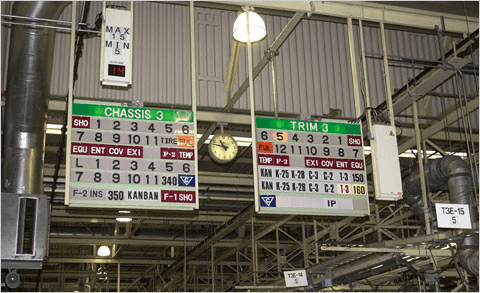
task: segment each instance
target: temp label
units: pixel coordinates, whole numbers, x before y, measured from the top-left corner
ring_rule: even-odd
[[[472,227],[469,208],[469,205],[463,204],[450,204],[436,203],[435,207],[437,218],[439,228],[448,228],[467,229],[471,229]]]

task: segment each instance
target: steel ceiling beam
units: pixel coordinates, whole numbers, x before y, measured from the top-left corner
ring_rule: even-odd
[[[279,49],[284,43],[305,15],[305,12],[296,12],[274,41],[269,47],[270,51],[275,51]],[[248,82],[248,78],[247,77],[243,83],[240,86],[224,108],[224,110],[231,110],[236,103],[249,87]],[[258,63],[253,70],[253,80],[260,74],[263,69],[270,61],[268,57],[264,55]],[[251,107],[255,107],[252,104]]]
[[[167,239],[161,240],[157,239],[133,238],[124,238],[104,237],[81,235],[83,236],[74,236],[68,235],[62,236],[54,235],[50,235],[50,245],[112,245],[114,244],[119,245],[128,245],[132,247],[138,246],[161,247],[193,247],[200,244],[202,240],[194,240],[190,239],[186,240],[179,240]],[[215,247],[226,248],[232,248],[237,249],[239,246],[239,240],[225,240],[215,242]],[[276,243],[270,242],[265,242],[261,244],[268,248],[276,248]],[[292,244],[285,241],[283,241],[279,244],[281,248],[287,248]]]
[[[274,41],[269,48],[271,50],[278,50],[283,44],[294,30],[303,17],[304,17],[305,13],[301,12],[296,12]],[[223,110],[227,112],[231,110],[240,98],[245,92],[249,86],[249,81],[247,77],[230,99],[226,105]],[[258,76],[268,63],[269,61],[268,57],[264,55],[254,68],[252,76],[254,81],[257,76]],[[209,135],[213,134],[216,128],[216,124],[211,124],[207,131],[203,134],[201,138],[198,142],[198,149],[200,149]],[[251,107],[255,107],[252,104]]]
[[[370,2],[332,1],[227,1],[220,1],[220,3],[242,6],[248,5],[254,7],[275,10],[302,12],[340,18],[351,18],[392,25],[430,30],[434,30],[436,26],[442,28],[442,18],[443,16],[445,31],[455,33],[469,33],[479,27],[479,18],[468,17],[446,13],[434,12],[423,10],[393,6]]]
[[[449,250],[435,249],[429,249],[425,247],[424,248],[420,247],[416,248],[386,248],[364,247],[353,247],[331,246],[321,246],[320,249],[322,251],[334,251],[357,252],[363,252],[386,253],[399,253],[412,256],[417,256],[428,257],[432,255],[435,256],[451,256],[451,252]]]
[[[438,130],[440,131],[433,133],[435,134],[428,136],[431,138],[429,139],[439,140],[460,141],[465,141],[465,134],[462,132],[456,131],[452,131]],[[409,128],[403,127],[399,128],[397,125],[397,135],[399,135],[407,137],[413,137],[415,136],[413,128]],[[478,144],[479,140],[479,134],[474,132],[473,137],[474,142]]]
[[[398,91],[392,95],[394,115],[397,115],[411,106],[414,101],[424,97],[439,86],[448,80],[454,75],[456,71],[461,69],[472,62],[470,50],[478,49],[479,41],[479,31],[477,29],[461,42],[443,56],[437,60],[443,63],[434,68],[428,68],[416,76],[412,79]],[[377,112],[387,118],[388,111],[386,101],[375,108]]]
[[[245,223],[249,219],[251,218],[254,212],[254,208],[253,204],[251,204],[237,215],[220,227],[213,233],[206,238],[200,243],[192,249],[188,251],[188,254],[177,259],[176,263],[169,268],[166,272],[162,273],[162,277],[167,277],[183,266],[184,258],[188,262],[192,260],[203,253],[214,245],[217,245],[220,240],[233,231]]]
[[[140,263],[143,265],[172,265],[176,260],[142,259],[124,259],[120,258],[116,259],[110,258],[81,258],[59,257],[50,257],[44,262],[49,263],[68,263],[91,264],[128,264],[137,265]],[[208,265],[211,263],[208,261],[193,261],[189,264],[196,265]],[[234,266],[237,265],[237,262],[231,261],[225,261],[220,264],[225,265],[230,265]],[[239,265],[248,266],[252,264],[249,262],[240,262]],[[134,275],[139,275],[145,272],[139,272]]]
[[[244,240],[234,248],[230,250],[223,253],[215,258],[215,264],[218,264],[234,254],[238,251],[246,247],[250,244],[251,244],[251,236]],[[277,228],[285,224],[289,221],[293,219],[295,216],[287,216],[287,217],[263,229],[254,235],[255,239],[255,241],[257,241],[271,232]],[[277,248],[275,247],[270,247],[273,248]]]
[[[244,239],[234,247],[226,251],[219,255],[214,258],[214,264],[219,265],[223,263],[229,257],[233,255],[238,251],[247,247],[252,244],[252,236],[250,235],[249,237]],[[255,241],[258,241],[269,233],[293,219],[296,216],[288,216],[270,225],[258,232],[254,235]],[[289,248],[292,244],[279,244],[278,248],[285,249]],[[277,248],[276,243],[268,246],[263,243],[262,242],[262,246],[273,249]],[[181,280],[174,280],[171,282],[177,282]],[[217,243],[214,247],[218,247]],[[249,265],[253,265],[250,262]]]
[[[452,111],[445,115],[441,121],[434,122],[434,123],[425,129],[421,131],[422,138],[425,139],[429,138],[433,135],[444,129],[444,128],[462,118],[463,116],[460,109],[453,109]],[[415,137],[411,137],[406,141],[400,144],[398,148],[399,155],[400,154],[413,147],[416,143]],[[471,100],[467,103],[465,107],[467,113],[471,113],[479,108],[479,102],[478,98]],[[478,140],[478,134],[477,137]]]

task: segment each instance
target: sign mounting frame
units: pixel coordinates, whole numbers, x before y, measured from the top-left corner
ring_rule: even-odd
[[[254,176],[258,182],[255,188],[255,202],[256,212],[267,214],[290,214],[346,216],[364,216],[370,214],[363,148],[363,138],[361,125],[342,120],[326,119],[319,121],[313,121],[286,119],[279,119],[267,117],[255,117],[255,141],[256,151],[254,159],[257,166],[254,170]]]
[[[194,111],[133,107],[126,107],[119,103],[112,103],[82,100],[72,105],[69,115],[69,133],[70,141],[67,147],[66,204],[72,207],[93,207],[131,209],[193,210],[199,208],[198,189],[198,173],[196,153],[195,122]]]

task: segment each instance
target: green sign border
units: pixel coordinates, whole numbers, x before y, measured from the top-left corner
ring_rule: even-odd
[[[361,135],[361,125],[358,123],[350,123],[345,121],[345,123],[333,122],[332,120],[318,121],[295,120],[287,119],[279,119],[263,117],[256,117],[256,128],[285,130],[286,131],[295,131],[316,132],[323,133],[344,134]]]
[[[288,131],[301,131],[315,133],[322,133],[354,135],[358,135],[362,136],[362,147],[364,146],[362,132],[362,127],[360,123],[352,123],[347,121],[327,119],[320,121],[312,121],[288,119],[281,119],[265,117],[255,117],[255,132],[259,129],[270,129]],[[280,214],[303,215],[328,216],[349,216],[362,217],[370,214],[368,191],[368,182],[364,182],[367,190],[366,194],[362,196],[353,196],[355,197],[346,196],[346,198],[356,198],[363,197],[367,202],[367,210],[349,210],[341,209],[335,210],[320,208],[316,209],[308,208],[284,208],[262,207],[258,202],[258,210],[255,211],[260,214]],[[260,202],[260,190],[256,187],[255,201]],[[334,197],[345,197],[337,193]],[[260,179],[256,170],[257,178]],[[366,176],[366,170],[363,170],[363,171]]]
[[[108,102],[85,100],[71,103],[71,111],[68,118],[70,122],[73,116],[99,117],[106,118],[167,122],[184,122],[196,124],[194,117],[194,111],[182,110],[175,110],[155,108],[120,106],[118,104]],[[76,183],[71,184],[70,181],[66,182],[66,187],[68,194],[66,191],[66,205],[70,207],[114,208],[115,209],[140,209],[180,211],[190,211],[197,210],[199,203],[198,180],[198,173],[195,171],[196,185],[194,190],[196,195],[196,203],[177,203],[163,202],[159,203],[145,202],[108,201],[90,200],[82,200],[74,199],[69,195],[70,188],[76,188]],[[106,108],[112,108],[117,112],[116,116],[108,116],[104,113]],[[67,169],[73,169],[70,165],[70,151],[67,149]],[[165,188],[165,190],[189,190],[182,187],[172,188]],[[154,189],[155,187],[144,186],[143,189]],[[108,188],[112,187],[108,184],[101,187]],[[160,110],[162,117],[157,117]],[[194,166],[198,166],[197,158]],[[104,202],[109,202],[108,206]],[[70,143],[68,147],[72,147]],[[94,183],[86,183],[89,185]],[[156,189],[160,191],[164,189]],[[71,171],[67,170],[68,174]]]
[[[144,120],[148,121],[152,120],[157,121],[186,122],[193,122],[193,111],[179,110],[158,109],[152,108],[128,107],[121,106],[107,105],[81,104],[72,104],[72,115],[101,117],[108,118],[127,119]],[[107,115],[106,112],[111,113],[111,115]]]

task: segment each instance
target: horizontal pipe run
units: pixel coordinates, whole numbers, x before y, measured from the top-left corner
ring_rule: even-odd
[[[401,253],[406,255],[415,256],[431,256],[432,253],[434,257],[435,256],[451,256],[450,250],[435,249],[421,248],[423,247],[413,248],[381,248],[359,247],[352,247],[330,246],[320,246],[320,251],[345,251],[349,252],[353,251],[360,252],[370,252],[393,253]]]

